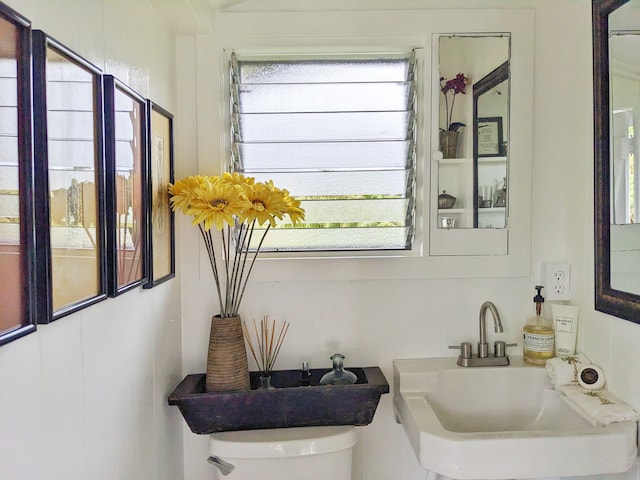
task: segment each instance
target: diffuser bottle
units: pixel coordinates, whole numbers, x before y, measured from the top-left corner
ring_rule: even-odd
[[[336,353],[330,357],[333,364],[333,368],[321,378],[320,383],[322,385],[344,385],[357,383],[357,377],[354,373],[343,368],[343,362],[345,358],[342,354]]]
[[[547,360],[554,356],[554,341],[555,337],[553,327],[551,321],[542,315],[542,306],[544,302],[544,298],[541,293],[543,286],[535,286],[537,292],[533,299],[535,306],[535,315],[529,319],[523,330],[524,335],[523,346],[523,353],[524,361],[528,363],[540,366],[544,366]]]

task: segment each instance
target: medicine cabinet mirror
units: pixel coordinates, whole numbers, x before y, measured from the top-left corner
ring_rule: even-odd
[[[510,80],[509,70],[510,50],[510,35],[506,33],[496,34],[439,36],[438,58],[440,82],[439,108],[440,112],[440,142],[439,149],[443,158],[439,160],[438,177],[438,228],[487,228],[502,229],[507,226],[508,190]]]
[[[597,310],[635,322],[640,324],[640,173],[637,168],[640,161],[640,148],[635,132],[640,130],[640,0],[593,0],[594,81],[595,235],[595,306]]]

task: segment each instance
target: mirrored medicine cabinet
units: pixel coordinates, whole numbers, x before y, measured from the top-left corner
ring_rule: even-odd
[[[439,40],[440,111],[439,134],[439,149],[443,157],[439,162],[438,175],[438,228],[505,228],[507,223],[509,106],[510,87],[509,82],[510,33],[499,34],[442,36]]]
[[[638,170],[640,151],[636,132],[640,130],[640,52],[640,0],[593,0],[594,79],[594,87],[595,233],[595,306],[597,310],[635,322],[640,323],[640,177]]]
[[[433,105],[431,135],[431,188],[430,255],[499,256],[512,256],[528,251],[531,213],[532,114],[533,82],[533,26],[525,16],[514,23],[515,17],[510,21],[508,29],[483,32],[447,32],[434,35],[432,45],[433,71],[431,76]]]

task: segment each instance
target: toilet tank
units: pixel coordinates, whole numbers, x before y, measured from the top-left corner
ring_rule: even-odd
[[[217,458],[234,466],[233,470],[225,477],[219,468],[215,468],[215,479],[242,480],[280,480],[285,479],[308,480],[351,480],[352,450],[357,441],[357,435],[354,426],[329,426],[325,427],[307,427],[225,432],[210,435],[210,463],[216,464]]]

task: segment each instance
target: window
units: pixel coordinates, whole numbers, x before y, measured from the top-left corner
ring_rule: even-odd
[[[305,222],[295,226],[282,222],[268,234],[261,249],[282,251],[335,250],[406,250],[411,248],[414,234],[416,158],[415,132],[416,124],[415,51],[394,54],[253,56],[232,54],[230,63],[231,85],[231,169],[262,181],[270,179],[300,200],[306,212]]]

